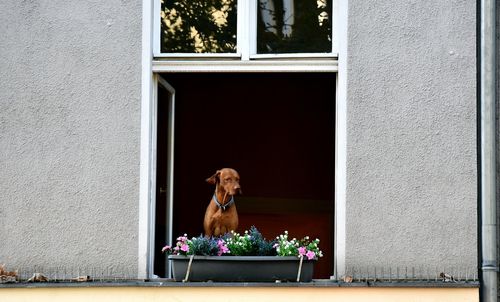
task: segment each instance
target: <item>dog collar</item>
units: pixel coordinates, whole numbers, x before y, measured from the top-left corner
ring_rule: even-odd
[[[234,203],[234,196],[231,196],[231,199],[226,204],[222,205],[217,199],[216,194],[214,194],[213,197],[214,200],[219,209],[222,209],[220,210],[224,211]]]

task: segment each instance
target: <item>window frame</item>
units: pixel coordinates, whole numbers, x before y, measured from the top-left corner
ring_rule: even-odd
[[[154,0],[153,13],[153,57],[157,59],[180,58],[208,59],[212,58],[240,60],[244,61],[265,59],[310,58],[338,58],[338,42],[336,26],[338,17],[337,0],[332,0],[331,22],[332,26],[332,51],[328,53],[289,53],[267,54],[257,54],[257,27],[258,1],[241,0],[237,0],[237,37],[236,41],[237,47],[235,53],[161,53],[161,18],[160,14],[161,8],[161,0]]]
[[[157,101],[155,97],[154,88],[157,83],[156,74],[166,72],[292,72],[333,72],[337,82],[336,89],[335,144],[335,161],[334,232],[334,248],[333,279],[337,280],[346,273],[346,201],[347,125],[347,52],[348,0],[333,0],[333,20],[332,24],[333,40],[333,51],[331,55],[317,58],[285,57],[277,56],[270,58],[250,59],[250,53],[242,53],[241,57],[223,56],[219,54],[170,54],[166,56],[155,52],[159,47],[160,0],[143,0],[142,11],[142,38],[141,105],[140,175],[139,187],[138,278],[144,279],[153,278],[153,274],[151,242],[154,238],[150,230],[154,217],[151,212],[151,208],[155,201],[151,197],[152,163],[152,134],[154,126],[152,119],[152,109]],[[251,6],[252,1],[240,0],[247,6]],[[238,33],[238,39],[244,39],[242,35]],[[238,18],[238,22],[244,22],[243,18]]]
[[[152,239],[149,242],[149,250],[154,252],[148,258],[148,265],[152,273],[154,269],[154,259],[158,249],[155,245],[155,235],[157,224],[154,217],[156,217],[157,187],[157,166],[158,150],[157,146],[158,138],[158,90],[161,86],[169,93],[168,116],[168,120],[169,128],[167,141],[169,145],[167,155],[169,164],[166,172],[167,180],[167,186],[166,207],[167,211],[166,218],[168,222],[167,227],[166,238],[167,242],[173,242],[173,235],[172,231],[173,221],[173,207],[174,167],[175,143],[174,135],[175,131],[175,100],[176,90],[171,84],[156,73],[153,76],[153,99],[151,111],[151,121],[152,125],[151,134],[151,145],[150,156],[151,160],[150,173],[150,181],[151,185],[150,189],[151,203],[150,208],[151,218],[149,222],[149,235]],[[168,261],[167,266],[169,279],[171,276],[171,265]]]

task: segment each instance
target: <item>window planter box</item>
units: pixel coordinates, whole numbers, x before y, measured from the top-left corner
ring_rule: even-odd
[[[273,282],[278,280],[285,281],[297,281],[300,264],[300,259],[296,257],[262,256],[194,256],[187,281],[242,282]],[[169,255],[167,260],[172,261],[173,278],[177,281],[182,281],[186,278],[186,274],[189,266],[190,256],[174,255]],[[312,278],[315,260],[303,260],[300,272],[300,282],[310,282]]]

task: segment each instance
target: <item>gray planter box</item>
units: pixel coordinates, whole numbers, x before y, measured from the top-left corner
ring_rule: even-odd
[[[300,259],[296,257],[262,256],[195,256],[192,262],[190,271],[188,281],[240,282],[273,282],[277,280],[286,281],[297,281]],[[190,257],[191,256],[169,255],[167,260],[172,261],[173,278],[177,281],[181,281],[185,279]],[[316,260],[303,260],[300,277],[300,282],[309,282],[312,280],[314,264]]]

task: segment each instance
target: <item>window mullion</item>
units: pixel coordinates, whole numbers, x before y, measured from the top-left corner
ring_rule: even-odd
[[[241,60],[248,61],[250,58],[252,43],[255,44],[252,40],[253,31],[252,24],[254,22],[253,13],[253,9],[256,4],[256,1],[248,0],[239,0],[237,8],[238,13],[237,30],[237,52],[241,54]]]
[[[248,19],[249,35],[249,50],[250,56],[257,53],[257,23],[258,1],[248,1],[249,3]]]

